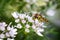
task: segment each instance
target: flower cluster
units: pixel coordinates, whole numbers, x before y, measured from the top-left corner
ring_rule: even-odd
[[[7,38],[7,40],[15,40],[14,39],[15,36],[16,38],[17,30],[17,29],[12,26],[11,27],[11,22],[8,26],[5,22],[0,22],[0,40],[4,40],[2,39]],[[12,38],[13,39],[11,39],[11,38]]]
[[[45,6],[48,1],[49,3],[49,0],[23,0],[25,1],[29,4],[36,4],[38,6]]]
[[[0,40],[4,40],[2,39],[7,38],[7,40],[14,40],[14,39],[18,33],[17,34],[17,29],[21,29],[24,28],[26,30],[23,32],[29,33],[31,29],[29,28],[32,28],[35,33],[36,31],[36,34],[40,35],[38,36],[43,36],[42,33],[43,31],[44,33],[44,29],[46,26],[45,27],[44,22],[41,22],[37,19],[34,20],[33,17],[34,14],[31,15],[33,16],[31,16],[26,13],[22,14],[24,13],[13,12],[12,15],[15,19],[15,22],[18,24],[13,26],[13,24],[12,26],[10,22],[9,25],[4,22],[0,22]],[[33,13],[34,13],[34,12],[33,11]]]
[[[30,29],[29,28],[32,28],[34,32],[36,32],[39,36],[44,36],[42,35],[42,32],[44,32],[44,29],[46,26],[44,25],[44,22],[40,22],[38,19],[36,19],[35,20],[33,19],[33,15],[31,16],[28,15],[28,13],[24,13],[24,14],[23,13],[13,12],[12,15],[15,18],[15,21],[17,23],[17,26],[14,26],[20,29],[23,28],[23,25],[24,25],[24,28],[25,28],[25,32],[29,33],[30,32]],[[23,23],[21,24],[21,23]],[[24,24],[22,25],[22,24]]]

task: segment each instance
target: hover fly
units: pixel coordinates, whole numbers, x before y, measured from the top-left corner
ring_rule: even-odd
[[[37,19],[42,22],[47,22],[49,21],[40,14],[36,14],[38,13],[34,14],[33,18],[36,19]]]

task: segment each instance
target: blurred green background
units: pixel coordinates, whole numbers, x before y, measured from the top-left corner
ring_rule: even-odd
[[[57,4],[57,6],[56,6],[55,10],[57,10],[58,12],[57,13],[59,15],[60,18],[60,15],[59,15],[60,13],[59,11],[60,11],[59,9],[60,9],[60,0],[49,0],[49,2],[46,2],[46,4],[45,5],[40,5],[41,0],[39,0],[39,2],[37,2],[38,3],[36,6],[35,4],[30,4],[24,1],[24,0],[0,0],[0,22],[3,22],[3,21],[6,22],[8,25],[10,22],[13,22],[13,25],[15,25],[16,23],[14,22],[14,18],[11,16],[11,13],[16,11],[20,13],[24,13],[24,12],[38,11],[38,12],[42,12],[45,16],[48,17],[47,19],[49,20],[49,24],[48,27],[46,29],[45,33],[44,33],[44,37],[41,37],[36,34],[34,32],[31,32],[29,34],[26,35],[23,33],[24,30],[21,31],[17,36],[15,39],[15,40],[60,40],[60,26],[57,25],[51,21],[55,20],[55,19],[52,20],[48,19],[50,17],[46,16],[46,14],[44,14],[48,8],[49,9],[50,7]],[[30,5],[30,8],[27,8],[26,5]],[[45,3],[43,2],[41,3],[42,4],[42,3]],[[59,11],[58,11],[59,10]],[[58,12],[59,12],[59,13]],[[57,17],[57,16],[56,17]],[[53,18],[54,18],[54,17]]]

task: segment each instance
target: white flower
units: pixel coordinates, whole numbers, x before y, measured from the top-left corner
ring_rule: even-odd
[[[35,29],[36,29],[36,27],[33,23],[32,28]]]
[[[5,27],[6,26],[8,25],[4,22],[1,22],[0,25],[1,26]]]
[[[26,18],[31,17],[28,15],[26,15]]]
[[[17,26],[16,27],[20,29],[22,28],[22,25],[21,24],[17,24]]]
[[[3,31],[5,30],[5,27],[0,27],[0,30]]]
[[[25,22],[26,24],[26,20],[22,20],[23,25]]]
[[[43,36],[40,32],[36,32],[39,36]]]
[[[39,23],[38,19],[35,19],[34,23],[35,21],[35,24],[39,25],[37,24]]]
[[[35,21],[31,18],[33,17],[28,17],[28,21],[33,23]]]
[[[10,37],[10,34],[8,32],[4,35],[6,35],[6,37]]]
[[[13,40],[15,39],[7,38],[7,40]]]
[[[28,24],[26,24],[26,28],[30,28],[30,25]]]
[[[17,33],[17,29],[12,26],[13,27],[9,27],[11,26],[11,22],[7,27],[7,24],[5,22],[1,22],[3,23],[0,23],[0,30],[4,32],[0,33],[0,38],[4,39],[3,38],[11,37],[15,37]]]
[[[5,34],[0,34],[0,38],[5,38]]]
[[[8,25],[7,30],[10,31],[11,29],[10,25],[9,27]]]
[[[40,22],[39,21],[38,26],[44,26],[44,22]]]
[[[46,13],[48,16],[54,16],[55,14],[55,10],[53,9],[48,9]]]
[[[44,29],[42,28],[38,28],[40,27],[36,28],[36,30],[40,32],[44,32]]]
[[[7,27],[7,30],[10,31],[11,29],[11,27],[10,27],[12,23],[11,21]]]
[[[16,19],[15,22],[18,23],[21,21],[18,19]]]
[[[24,19],[26,16],[26,14],[19,14],[19,17],[20,19]]]
[[[43,36],[41,32],[44,32],[44,29],[38,28],[34,31],[40,36]]]
[[[30,31],[30,30],[26,28],[25,31],[25,32],[29,33]]]
[[[9,32],[9,33],[11,37],[16,37],[14,36],[18,33],[17,32],[16,33],[17,29],[13,27],[12,26]]]
[[[0,30],[3,31],[6,29],[4,28],[8,25],[4,22],[0,23]]]
[[[13,12],[12,15],[14,18],[18,18],[18,13],[17,12]]]

